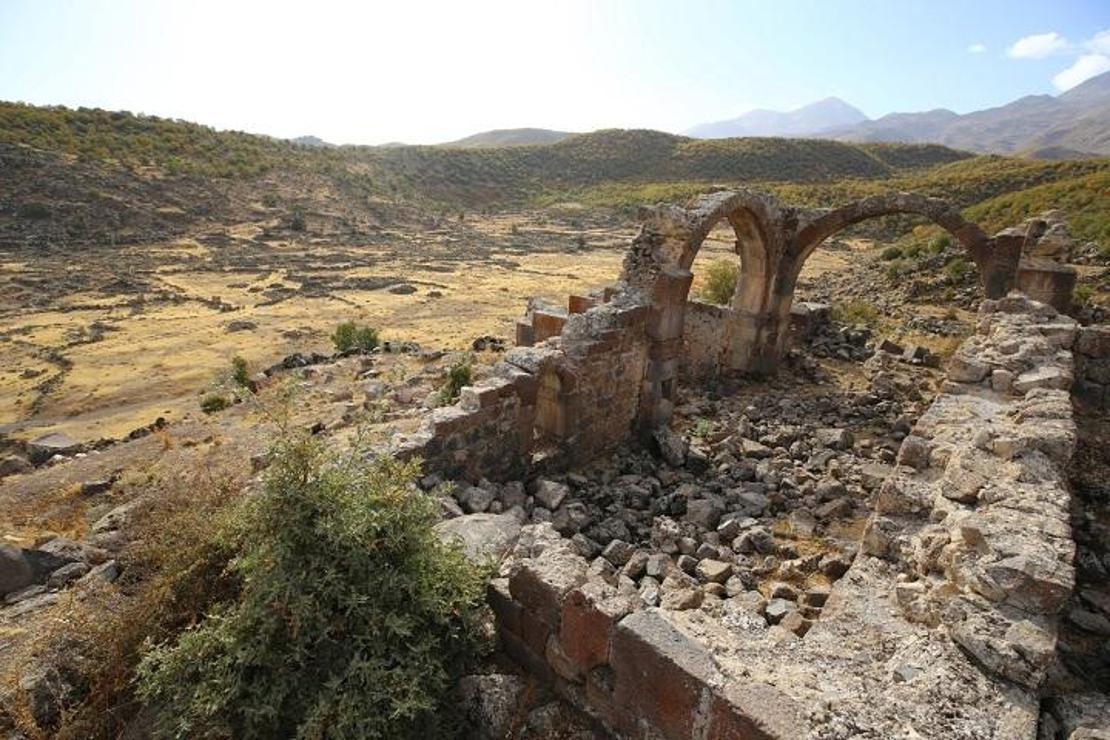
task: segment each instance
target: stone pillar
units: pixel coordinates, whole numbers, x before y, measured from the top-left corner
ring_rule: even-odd
[[[1073,298],[1073,292],[1077,279],[1077,271],[1072,267],[1048,259],[1027,258],[1021,262],[1018,273],[1017,288],[1029,298],[1048,304],[1062,314],[1070,309]]]
[[[978,268],[985,298],[990,299],[1004,298],[1017,284],[1019,264],[1021,258],[1024,236],[1002,232],[984,243],[983,247],[972,253],[972,257]]]
[[[645,431],[669,422],[673,413],[673,404],[677,388],[687,295],[693,280],[693,274],[678,267],[667,267],[659,274],[653,287],[650,312],[647,320],[646,331],[649,347],[641,393],[637,427]]]

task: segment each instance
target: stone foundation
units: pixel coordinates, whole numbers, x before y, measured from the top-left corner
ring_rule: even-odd
[[[641,569],[681,580],[677,556],[661,555],[662,564],[608,553],[608,562],[624,562],[613,571],[588,562],[548,524],[527,526],[489,591],[503,651],[526,671],[550,684],[568,701],[622,737],[668,739],[910,737],[935,738],[1036,738],[1040,711],[1039,690],[1053,661],[1059,613],[1075,587],[1065,468],[1076,441],[1069,392],[1076,370],[1072,351],[1099,354],[1104,335],[1086,333],[1048,307],[1015,294],[983,305],[977,332],[955,353],[943,391],[901,444],[896,465],[882,483],[856,559],[817,606],[808,629],[776,623],[771,604],[754,591],[727,592],[714,580],[682,590],[683,604],[664,597],[661,607],[646,607],[627,569]]]

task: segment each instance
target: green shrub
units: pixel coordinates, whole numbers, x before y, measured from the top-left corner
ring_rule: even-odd
[[[929,249],[931,253],[938,254],[952,245],[952,238],[950,234],[946,233],[942,233],[934,237],[929,241]]]
[[[965,277],[973,268],[963,257],[956,257],[949,262],[945,268],[947,275],[955,282],[961,282]]]
[[[293,231],[301,232],[305,231],[307,227],[304,210],[301,206],[297,206],[292,209],[290,216],[290,223],[289,228]]]
[[[232,379],[235,384],[246,389],[251,389],[251,382],[249,376],[248,362],[242,357],[237,355],[232,358]]]
[[[894,279],[908,272],[912,269],[912,265],[908,260],[902,259],[898,259],[888,264],[886,268],[886,273],[889,278]]]
[[[458,398],[462,388],[473,383],[473,358],[469,355],[457,361],[449,368],[447,380],[441,388],[437,399],[438,405],[449,405],[455,402]]]
[[[217,393],[212,393],[203,397],[200,402],[200,408],[206,414],[212,414],[223,410],[231,406],[231,401],[224,395]]]
[[[832,309],[832,318],[836,321],[843,324],[861,324],[873,326],[878,324],[879,313],[876,307],[869,302],[858,299],[835,304]]]
[[[707,266],[705,281],[699,293],[701,298],[712,303],[720,305],[730,305],[739,277],[739,267],[736,262],[726,259],[721,259],[712,262]]]
[[[918,259],[925,251],[925,245],[919,243],[915,243],[906,248],[903,252],[905,259]]]
[[[881,254],[881,259],[885,261],[890,261],[898,259],[903,256],[903,251],[900,247],[894,246],[886,247]]]
[[[1087,304],[1093,296],[1095,292],[1093,286],[1086,284],[1080,284],[1075,286],[1073,293],[1073,303],[1078,306],[1083,306]]]
[[[238,598],[212,610],[199,625],[146,652],[137,670],[138,692],[152,712],[156,737],[214,737],[385,738],[446,737],[451,733],[448,690],[483,648],[480,625],[484,615],[484,573],[468,562],[457,547],[443,544],[431,528],[440,519],[437,500],[410,485],[420,466],[383,457],[367,463],[358,448],[341,457],[309,434],[286,435],[272,450],[263,489],[244,502],[236,517],[237,554],[228,571],[243,584]]]
[[[379,334],[378,329],[367,325],[360,325],[353,321],[348,321],[338,325],[332,337],[333,344],[338,352],[342,353],[354,350],[362,352],[368,352],[379,346]]]
[[[27,202],[20,205],[17,212],[21,218],[38,220],[48,218],[51,214],[48,206],[39,202]]]
[[[279,204],[279,198],[274,193],[268,193],[262,196],[262,203],[264,207],[271,208],[276,208]]]

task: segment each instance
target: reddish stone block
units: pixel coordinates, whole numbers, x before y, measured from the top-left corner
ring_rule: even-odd
[[[532,325],[530,323],[518,320],[515,325],[515,345],[523,347],[531,346],[535,344],[535,336]]]
[[[533,311],[532,325],[535,342],[540,342],[546,339],[560,334],[566,321],[566,317],[561,315],[540,311]]]
[[[633,609],[628,600],[617,597],[595,582],[590,582],[571,592],[564,603],[560,625],[560,641],[567,656],[585,671],[608,663],[612,632],[616,624]]]
[[[568,298],[568,311],[572,314],[584,313],[590,309],[597,305],[597,301],[587,296],[571,295]]]
[[[688,740],[695,726],[705,723],[704,713],[712,701],[712,685],[719,684],[722,678],[708,651],[680,631],[657,610],[649,609],[632,613],[620,622],[613,634],[610,662],[615,678],[614,702],[622,711],[621,725],[628,734],[636,736],[643,734],[645,724],[653,731],[667,740]]]

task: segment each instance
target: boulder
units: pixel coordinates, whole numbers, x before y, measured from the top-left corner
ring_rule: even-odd
[[[468,558],[476,562],[501,559],[515,544],[520,535],[521,525],[512,514],[498,514],[476,513],[453,518],[439,523],[433,527],[438,536],[445,541],[456,541],[460,543]]]
[[[27,446],[28,455],[32,463],[39,465],[48,461],[56,455],[68,455],[79,451],[81,445],[64,433],[58,432],[38,437],[30,441]]]
[[[21,549],[7,544],[0,544],[0,597],[15,592],[32,584],[35,579],[33,568]]]

